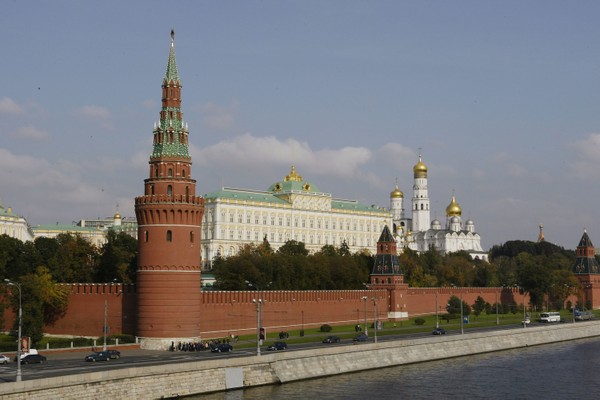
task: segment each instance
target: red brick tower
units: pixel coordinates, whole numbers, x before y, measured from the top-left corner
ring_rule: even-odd
[[[577,247],[576,254],[576,260],[572,270],[580,283],[578,298],[579,307],[596,309],[600,307],[600,266],[595,257],[595,249],[585,229],[583,235]]]
[[[142,346],[146,348],[166,348],[172,341],[198,338],[200,329],[200,292],[201,282],[200,227],[204,209],[204,199],[195,195],[196,182],[191,176],[191,158],[188,152],[188,131],[182,120],[181,103],[181,85],[177,70],[174,47],[174,32],[171,30],[171,45],[166,72],[162,85],[162,108],[159,121],[153,129],[153,150],[150,158],[149,178],[145,180],[145,195],[135,198],[135,209],[138,225],[137,316],[137,335],[142,338]]]
[[[388,291],[387,308],[388,319],[393,321],[400,320],[407,317],[406,304],[406,298],[408,287],[404,282],[404,276],[401,270],[397,253],[397,243],[386,224],[377,243],[377,251],[373,268],[370,277],[370,288],[374,290],[384,289]]]

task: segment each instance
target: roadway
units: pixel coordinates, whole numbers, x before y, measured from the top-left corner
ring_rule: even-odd
[[[36,364],[22,365],[22,380],[29,380],[114,369],[198,361],[215,358],[252,356],[256,355],[256,347],[249,347],[237,348],[234,342],[234,350],[230,353],[213,353],[208,350],[193,352],[174,351],[176,352],[135,349],[122,350],[120,358],[107,361],[89,362],[84,361],[85,356],[91,353],[91,350],[74,351],[61,353],[55,352],[44,352],[40,350],[40,354],[47,356],[47,361],[42,364]],[[315,335],[315,342],[296,344],[290,344],[287,351],[301,350],[326,346],[360,345],[362,343],[354,343],[349,339],[343,339],[339,344],[324,344],[316,342],[317,338],[324,337],[329,334]],[[431,332],[422,332],[413,334],[398,334],[378,336],[378,342],[427,337],[432,337]],[[16,363],[12,362],[5,365],[0,365],[0,382],[14,382],[16,377]],[[475,328],[471,327],[464,333],[477,332],[489,330],[523,329],[520,325],[502,325],[482,328]],[[453,330],[446,333],[453,336],[460,335],[460,330]],[[260,348],[262,354],[267,353],[266,344]],[[373,343],[373,329],[370,333],[369,342]]]

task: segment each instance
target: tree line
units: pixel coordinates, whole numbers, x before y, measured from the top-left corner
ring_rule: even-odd
[[[0,235],[0,278],[20,284],[23,315],[22,328],[25,335],[31,337],[35,343],[42,338],[44,324],[51,324],[63,315],[67,311],[70,290],[59,284],[64,283],[118,282],[123,283],[134,283],[137,269],[137,241],[129,235],[108,230],[106,243],[98,248],[79,235],[60,234],[53,238],[40,237],[32,241],[24,242],[6,235]],[[11,306],[17,315],[19,300],[19,290],[13,285],[0,285],[0,298],[5,299],[0,305],[0,319],[6,306]],[[0,320],[1,326],[5,322]]]
[[[34,338],[41,338],[42,327],[60,317],[68,308],[68,293],[59,283],[135,283],[137,264],[137,240],[126,234],[108,230],[106,243],[98,248],[79,235],[61,234],[54,238],[37,238],[29,243],[0,234],[0,277],[20,283],[23,293],[23,327]],[[490,261],[474,259],[466,252],[443,254],[433,250],[420,254],[405,248],[399,256],[400,266],[406,282],[412,287],[447,287],[452,285],[464,287],[519,287],[530,295],[533,309],[560,309],[568,296],[581,288],[572,270],[575,260],[575,252],[546,242],[510,241],[494,247],[489,252]],[[237,255],[225,258],[218,255],[213,261],[213,271],[216,281],[213,289],[222,290],[343,290],[363,289],[376,258],[366,250],[351,253],[346,243],[339,246],[326,245],[311,255],[303,242],[289,240],[275,252],[266,239],[261,244],[246,244]],[[0,285],[0,293],[5,300],[0,307],[18,306],[17,292],[6,285]]]

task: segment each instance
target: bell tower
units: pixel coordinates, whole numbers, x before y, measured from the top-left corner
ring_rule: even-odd
[[[200,297],[201,280],[200,227],[204,209],[204,199],[196,195],[196,181],[191,178],[191,158],[188,151],[188,130],[181,111],[181,84],[177,69],[174,46],[174,31],[171,31],[171,44],[165,76],[162,83],[162,107],[159,120],[153,127],[153,148],[149,162],[149,176],[144,182],[144,195],[135,198],[135,210],[138,226],[137,314],[137,334],[141,339],[143,348],[166,349],[175,340],[198,339],[200,330]]]

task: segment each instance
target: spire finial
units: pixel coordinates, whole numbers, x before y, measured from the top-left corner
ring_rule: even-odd
[[[175,33],[173,28],[171,31],[171,47],[174,47],[174,35]]]
[[[423,148],[419,147],[419,161],[421,161],[422,157],[422,149]]]
[[[398,189],[398,177],[396,177],[395,180],[396,185],[396,189]]]

